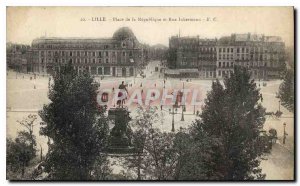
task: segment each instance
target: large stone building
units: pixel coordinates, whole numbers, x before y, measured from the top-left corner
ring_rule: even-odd
[[[216,77],[216,65],[215,67],[216,59],[216,47],[217,39],[202,39],[198,37],[200,36],[194,37],[188,37],[172,36],[169,41],[169,49],[170,51],[169,56],[169,60],[171,60],[171,63],[169,63],[169,68],[174,69],[181,69],[179,75],[184,76],[192,76],[197,77],[199,76],[203,78],[212,78]]]
[[[228,37],[223,37],[218,40],[217,47],[217,59],[216,63],[217,69],[217,77],[222,78],[230,74],[233,70],[234,65],[243,66],[249,68],[253,78],[260,79],[278,78],[280,72],[284,66],[285,62],[285,46],[283,42],[280,37],[276,36],[268,36],[253,34],[247,33],[249,34],[233,34]]]
[[[223,37],[219,39],[200,39],[199,36],[195,37],[184,37],[174,36],[169,39],[169,53],[168,60],[169,68],[173,69],[177,69],[177,74],[177,75],[188,76],[196,76],[204,79],[207,78],[222,78],[230,74],[233,70],[234,65],[241,65],[249,68],[252,74],[253,78],[261,79],[278,78],[280,72],[285,63],[285,46],[280,37],[274,36],[267,36],[247,33],[249,34],[232,34],[231,36]],[[195,71],[196,68],[199,72]],[[176,72],[173,70],[172,73]]]
[[[141,63],[143,61],[142,48],[136,37],[130,29],[126,27],[122,27],[115,32],[112,38],[39,38],[32,41],[33,60],[32,63],[34,72],[43,73],[52,73],[54,69],[59,70],[60,66],[67,63],[71,63],[78,72],[79,74],[85,71],[89,71],[92,75],[109,76],[135,76],[137,72],[137,68]]]

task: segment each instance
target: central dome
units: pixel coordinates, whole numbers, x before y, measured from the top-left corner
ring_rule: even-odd
[[[127,27],[122,27],[118,29],[113,35],[113,39],[117,40],[121,41],[119,40],[124,40],[128,38],[135,38],[135,36],[131,29]]]

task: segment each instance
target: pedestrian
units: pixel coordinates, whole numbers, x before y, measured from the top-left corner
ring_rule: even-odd
[[[142,87],[142,83],[141,82],[140,87]]]

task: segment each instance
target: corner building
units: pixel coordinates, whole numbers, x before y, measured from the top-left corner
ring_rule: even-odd
[[[285,44],[279,36],[267,36],[263,35],[246,33],[247,34],[234,34],[216,39],[202,39],[198,36],[194,37],[188,37],[172,36],[169,40],[168,64],[170,69],[172,69],[169,73],[175,77],[183,76],[181,77],[198,77],[202,79],[223,78],[230,75],[233,71],[235,65],[247,67],[250,71],[253,78],[258,79],[274,79],[279,78],[280,74],[283,70],[286,62],[285,53]]]
[[[203,38],[202,40],[199,36],[193,37],[186,37],[174,36],[169,39],[169,46],[171,53],[168,55],[172,55],[171,59],[173,62],[168,66],[172,69],[180,69],[180,73],[179,75],[187,77],[199,77],[204,79],[209,78],[216,78],[216,66],[215,66],[217,58],[217,54],[216,49],[217,39],[209,39]]]
[[[137,67],[142,63],[142,47],[133,33],[128,27],[122,27],[115,32],[112,38],[40,38],[33,40],[32,45],[33,57],[32,64],[34,73],[49,74],[53,73],[53,70],[59,70],[60,66],[70,62],[80,75],[84,71],[88,71],[91,75],[100,76],[114,76],[118,77],[135,76],[137,72]]]
[[[285,45],[281,38],[277,36],[268,36],[256,34],[249,34],[232,34],[231,36],[223,37],[218,40],[217,49],[217,61],[216,65],[217,71],[217,78],[223,78],[233,72],[234,65],[242,66],[246,67],[250,70],[252,78],[259,79],[268,79],[279,78],[279,74],[283,67],[285,63]]]

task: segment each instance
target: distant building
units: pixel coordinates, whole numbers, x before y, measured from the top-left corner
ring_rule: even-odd
[[[159,60],[161,61],[166,59],[167,51],[168,51],[168,47],[164,45],[160,44],[156,44],[158,45],[154,45],[150,47],[149,52],[149,58],[152,60]]]
[[[170,51],[169,55],[169,68],[174,69],[181,69],[181,76],[189,76],[207,78],[216,78],[216,49],[217,39],[202,39],[198,37],[200,36],[194,37],[186,37],[172,36],[169,41],[169,47]],[[198,69],[198,71],[192,70],[190,69]]]
[[[278,78],[281,70],[285,63],[285,45],[279,36],[268,36],[253,34],[232,34],[231,36],[223,37],[219,39],[202,39],[198,37],[185,37],[175,36],[171,37],[169,41],[168,63],[169,69],[179,69],[176,73],[176,76],[183,76],[187,77],[194,76],[202,78],[223,78],[231,73],[233,70],[234,65],[239,65],[247,67],[250,69],[253,78],[263,79],[274,78]],[[191,69],[198,69],[198,76],[196,72]],[[170,73],[174,74],[175,72],[171,70]]]
[[[12,69],[18,72],[27,73],[31,71],[30,65],[32,61],[32,53],[31,48],[29,45],[15,44],[11,43],[7,43],[6,48],[6,55],[7,67],[8,69]]]
[[[59,70],[60,66],[64,64],[71,63],[80,75],[84,71],[89,71],[92,75],[109,76],[136,76],[136,67],[140,65],[143,61],[142,48],[134,34],[128,27],[122,27],[115,32],[112,38],[40,38],[33,40],[32,44],[33,58],[33,68],[34,72],[43,73],[52,73],[54,69]]]
[[[276,36],[268,36],[253,34],[233,34],[228,37],[223,37],[218,40],[217,49],[217,60],[216,64],[217,68],[217,77],[222,78],[230,74],[233,70],[233,65],[238,65],[243,66],[249,68],[253,78],[259,79],[278,78],[281,70],[285,63],[285,45],[281,38]]]

